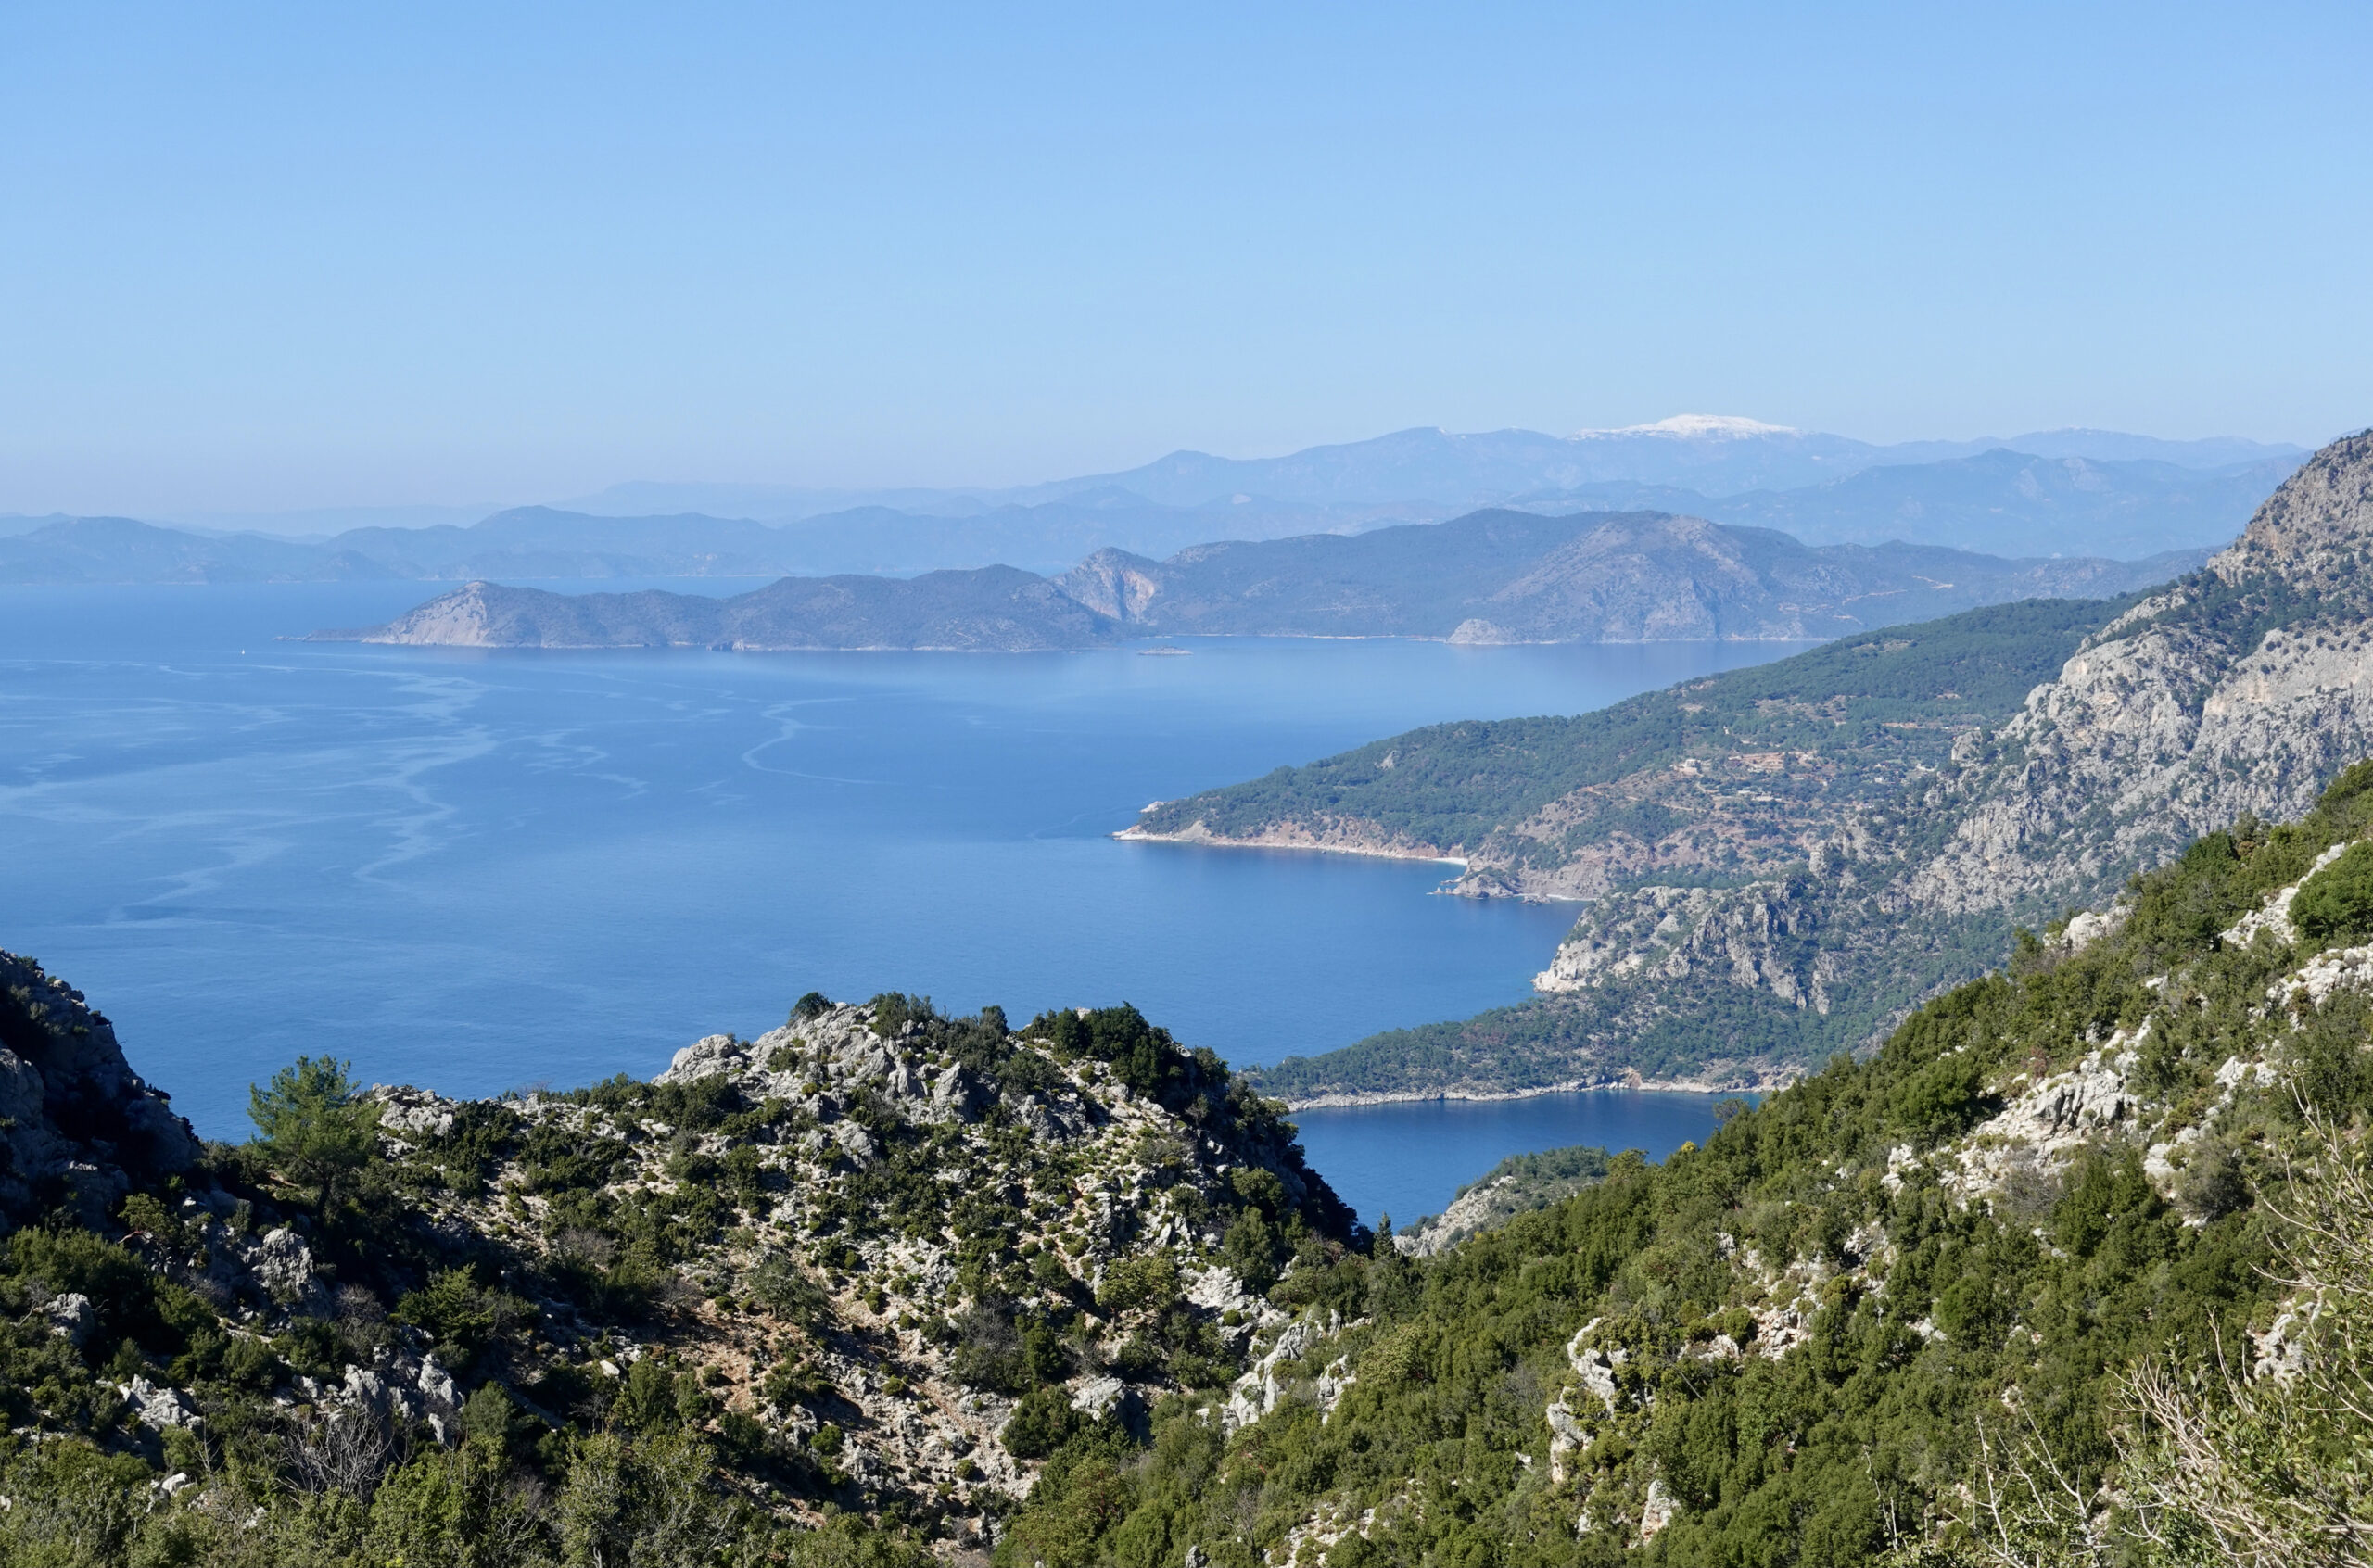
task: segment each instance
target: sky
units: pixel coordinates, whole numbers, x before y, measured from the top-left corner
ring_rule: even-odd
[[[634,478],[844,486],[1009,484],[1130,466],[1181,446],[1251,457],[1416,425],[1570,431],[1712,411],[1888,441],[2077,425],[2316,443],[2373,421],[2373,7],[2355,6],[944,6],[82,3],[0,6],[0,511],[171,512],[546,500]]]

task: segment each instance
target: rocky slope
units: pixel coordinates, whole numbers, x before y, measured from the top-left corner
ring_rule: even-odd
[[[2373,1218],[2366,1115],[2373,1109],[2373,845],[2343,853],[2373,828],[2373,764],[2349,769],[2302,825],[2214,836],[2000,971],[1920,1008],[1869,1061],[1834,1063],[1654,1168],[1624,1157],[1575,1196],[1501,1221],[1423,1259],[1348,1258],[1309,1297],[1345,1304],[1339,1325],[1313,1307],[1262,1355],[1265,1409],[1221,1445],[1194,1447],[1182,1422],[1106,1491],[1105,1561],[1154,1534],[1222,1562],[1831,1563],[1991,1561],[2116,1562],[2143,1529],[2204,1531],[2198,1518],[2137,1517],[2162,1456],[2138,1417],[2134,1378],[2170,1377],[2209,1431],[2255,1416],[2254,1441],[2310,1421],[2298,1461],[2267,1483],[2301,1517],[2299,1562],[2356,1562],[2373,1503],[2359,1464],[2367,1418],[2286,1398],[2295,1378],[2363,1385],[2354,1342],[2373,1295],[2362,1267]],[[2012,1461],[2057,1467],[2076,1504],[2017,1558],[1971,1554],[1986,1499],[2018,1483]],[[1016,1538],[1053,1543],[1088,1489],[1067,1479],[1034,1497]],[[2240,1439],[2185,1463],[2243,1462]],[[1183,1487],[1180,1454],[1215,1484]]]
[[[1224,1401],[1256,1334],[1287,1321],[1263,1291],[1364,1241],[1352,1215],[1303,1163],[1289,1127],[1207,1052],[1187,1054],[1128,1008],[1049,1015],[1017,1035],[996,1013],[950,1020],[911,997],[838,1006],[811,996],[785,1026],[754,1042],[715,1035],[684,1049],[659,1080],[485,1103],[383,1087],[359,1104],[378,1151],[325,1207],[289,1182],[267,1145],[206,1151],[126,1072],[103,1023],[39,971],[10,960],[22,1023],[10,1025],[18,1170],[44,1177],[72,1155],[140,1153],[124,1170],[69,1165],[83,1180],[71,1202],[28,1207],[94,1238],[17,1248],[18,1274],[1,1273],[0,1365],[15,1385],[0,1400],[18,1430],[83,1435],[193,1477],[242,1453],[271,1469],[347,1466],[336,1483],[366,1499],[396,1464],[495,1429],[559,1485],[591,1434],[694,1437],[727,1462],[731,1492],[782,1525],[815,1525],[829,1508],[888,1518],[950,1549],[992,1542],[1051,1450],[1079,1432],[1140,1430],[1153,1403],[1186,1388]]]
[[[89,1006],[82,993],[45,973],[32,960],[0,951],[0,1226],[46,1208],[105,1218],[135,1185],[148,1184],[187,1170],[198,1157],[199,1145],[185,1121],[171,1113],[167,1097],[131,1071],[108,1019]]]
[[[1652,873],[1606,888],[1535,983],[1553,1000],[1281,1065],[1263,1080],[1299,1103],[1330,1093],[1545,1087],[1637,1070],[1652,1076],[1711,1072],[1745,1084],[1876,1040],[1918,997],[1981,972],[2007,951],[2011,930],[2100,900],[2187,840],[2250,812],[2267,818],[2298,812],[2346,761],[2373,750],[2373,436],[2357,436],[2322,449],[2264,505],[2240,540],[2199,572],[2103,625],[2003,724],[1960,733],[1949,754],[1882,798],[1847,802],[1794,865],[1759,864],[1732,887],[1677,885]]]
[[[384,626],[356,631],[317,631],[312,639],[491,648],[697,647],[758,651],[872,649],[1020,651],[1092,647],[1115,640],[1120,628],[1032,574],[1001,566],[968,571],[934,571],[908,580],[857,575],[784,579],[751,592],[724,599],[663,592],[568,595],[476,581],[425,603]]]

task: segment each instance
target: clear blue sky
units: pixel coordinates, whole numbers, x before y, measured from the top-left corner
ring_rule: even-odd
[[[1133,463],[1182,445],[1251,456],[1415,424],[1572,430],[1707,411],[1893,440],[2072,424],[2313,441],[2373,421],[2373,11],[2354,6],[1035,6],[53,4],[16,0],[0,21],[0,510],[247,508],[539,499],[635,477],[836,484],[1013,482]]]

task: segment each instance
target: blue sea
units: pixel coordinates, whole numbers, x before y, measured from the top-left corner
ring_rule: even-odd
[[[1250,1065],[1525,998],[1575,910],[1428,896],[1455,867],[1310,853],[1226,851],[1113,841],[1147,802],[1262,774],[1429,721],[1585,711],[1642,690],[1795,651],[1772,643],[1474,649],[1390,640],[1186,639],[1183,658],[1129,649],[1040,655],[475,651],[287,642],[283,637],[387,620],[431,591],[406,584],[0,588],[0,945],[38,957],[114,1018],[133,1061],[209,1136],[244,1137],[247,1085],[302,1052],[350,1057],[358,1076],[467,1094],[654,1071],[704,1032],[762,1032],[811,988],[841,999],[907,990],[959,1011],[1132,1002],[1186,1042]],[[1312,1155],[1366,1216],[1427,1212],[1506,1153],[1583,1141],[1663,1152],[1712,1126],[1698,1096],[1607,1095],[1304,1115]]]

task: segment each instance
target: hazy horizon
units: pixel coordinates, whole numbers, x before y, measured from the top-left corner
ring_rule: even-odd
[[[996,499],[1013,491],[1072,482],[1100,474],[1048,474],[1015,484],[889,485],[871,487],[806,486],[795,480],[636,475],[575,496],[532,495],[474,502],[426,500],[383,502],[332,501],[281,509],[216,509],[166,506],[141,512],[120,508],[38,512],[0,499],[0,521],[67,515],[123,515],[197,530],[277,532],[292,537],[330,536],[349,528],[465,525],[499,512],[522,508],[590,509],[605,515],[622,514],[600,504],[616,492],[632,490],[806,493],[841,498],[818,506],[820,512],[868,504],[894,505],[903,490],[920,507],[932,499],[976,496]],[[2272,456],[2286,445],[2303,454],[2333,436],[2285,442],[2218,432],[2172,437],[2147,431],[2111,431],[2099,426],[2070,426],[2058,429],[1918,437],[1891,445],[2013,445],[2029,436],[2100,436],[2171,443],[2232,441],[2265,446]],[[1694,422],[1747,425],[1764,424],[1749,417],[1683,414],[1623,426],[1553,434],[1563,439],[1643,435]],[[1355,440],[1269,452],[1205,453],[1176,446],[1113,473],[1121,474],[1181,456],[1215,457],[1225,462],[1270,462],[1331,447],[1362,445]],[[1770,434],[1864,439],[1850,433],[1768,425]],[[1518,427],[1491,432],[1449,432],[1440,426],[1411,427],[1463,436],[1511,434]],[[1408,432],[1397,430],[1371,436],[1369,441]],[[725,509],[712,515],[742,515]]]
[[[640,479],[863,488],[1011,485],[1124,468],[1176,449],[1250,457],[1421,426],[1574,432],[1712,410],[1875,441],[2078,426],[2315,444],[2373,415],[2373,304],[2361,285],[2373,209],[2348,199],[2372,124],[2373,16],[2354,6],[1994,8],[1976,14],[1729,6],[1627,15],[1532,6],[1446,14],[1419,8],[848,12],[761,6],[171,9],[120,15],[40,2],[0,16],[12,91],[0,107],[0,168],[19,242],[1,256],[0,510],[144,514],[549,501]]]

